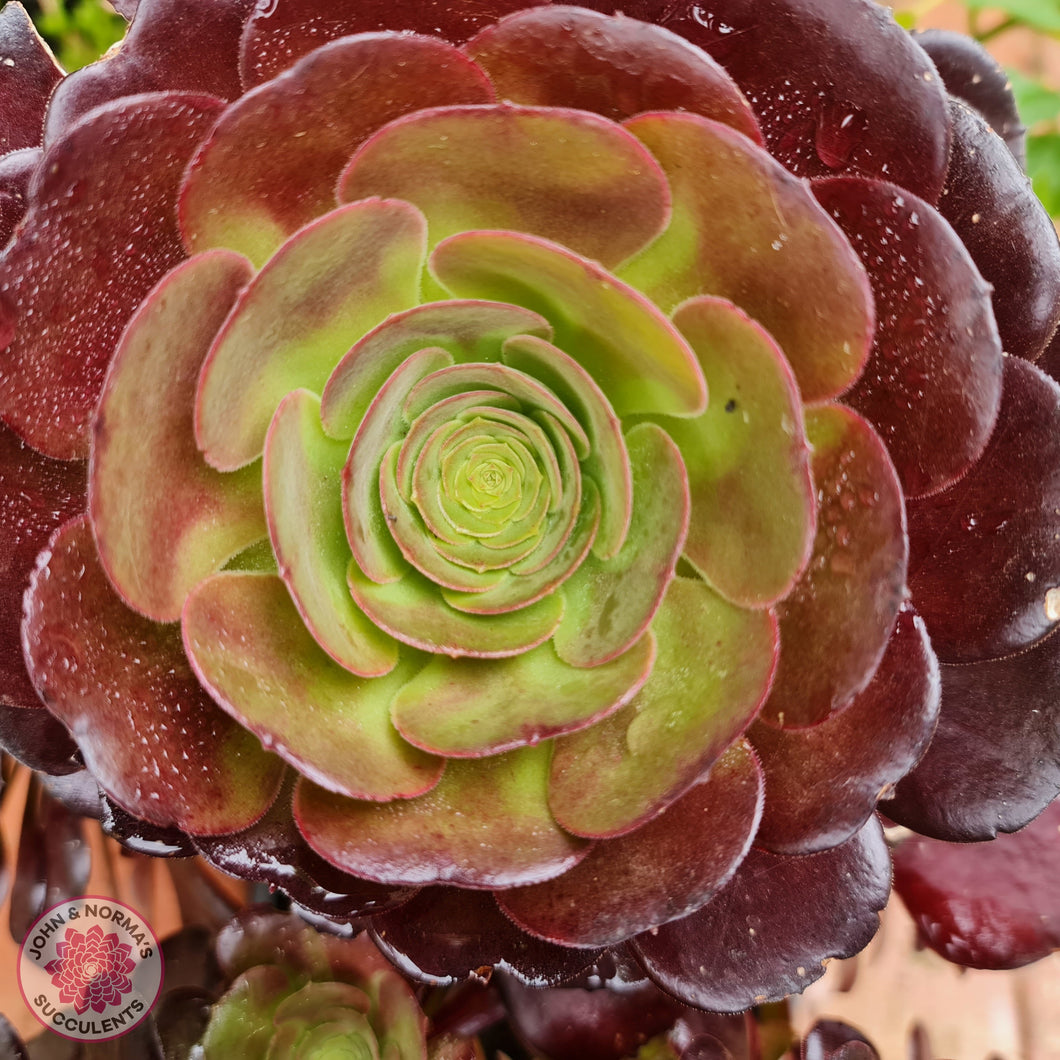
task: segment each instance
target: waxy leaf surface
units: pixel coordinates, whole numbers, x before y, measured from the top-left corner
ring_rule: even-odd
[[[564,108],[498,106],[441,107],[393,121],[368,140],[351,159],[338,182],[339,201],[350,202],[372,196],[402,199],[415,205],[426,215],[431,246],[456,233],[477,229],[504,229],[553,241],[612,268],[650,242],[668,219],[669,195],[665,177],[648,151],[620,126],[588,113]]]
[[[356,339],[392,313],[407,309],[417,301],[424,235],[422,215],[405,203],[374,200],[336,209],[293,235],[246,288],[211,350],[200,377],[195,419],[196,439],[208,463],[221,470],[234,470],[260,455],[270,419],[281,398],[300,386],[319,393],[332,370]]]
[[[0,416],[36,449],[63,460],[87,456],[90,421],[115,344],[132,313],[156,283],[184,257],[171,212],[180,176],[194,147],[216,116],[221,104],[208,96],[160,93],[114,103],[95,111],[47,150],[29,190],[34,203],[24,219],[23,238],[11,247],[0,266],[0,282],[6,287],[0,302],[0,336],[11,338],[0,383]],[[31,316],[47,322],[47,329],[30,330],[22,323]]]
[[[198,151],[185,177],[180,200],[181,231],[190,252],[220,245],[241,251],[260,266],[287,237],[336,205],[335,190],[339,175],[359,145],[384,125],[402,115],[438,105],[491,102],[494,93],[484,75],[456,49],[442,41],[422,37],[367,35],[326,44],[269,84],[249,92],[228,108]]]
[[[131,608],[159,622],[177,621],[189,590],[235,554],[265,535],[259,466],[225,476],[206,465],[195,445],[193,425],[194,398],[200,370],[213,338],[252,272],[245,258],[222,250],[196,257],[167,275],[138,310],[124,333],[109,369],[93,425],[93,446],[89,487],[89,507],[100,559],[113,585]]]
[[[429,789],[441,774],[444,763],[404,743],[389,722],[389,701],[422,663],[406,658],[386,677],[360,678],[334,663],[308,633],[280,578],[269,574],[225,572],[203,581],[187,600],[182,621],[185,650],[200,679],[222,708],[304,775],[331,790],[362,799],[381,800],[410,797]]]
[[[566,945],[609,945],[660,924],[687,915],[705,904],[729,878],[749,849],[763,805],[761,775],[754,755],[745,743],[737,743],[719,760],[706,779],[696,785],[653,820],[626,836],[597,842],[578,865],[551,881],[497,893],[501,909],[532,934]]]
[[[542,880],[562,873],[582,858],[589,844],[563,832],[553,820],[545,801],[550,747],[543,744],[484,759],[450,759],[441,780],[430,792],[418,798],[379,805],[353,802],[302,781],[295,795],[295,816],[302,833],[319,854],[343,870],[376,882],[411,885],[446,883],[475,888],[505,887]]]
[[[282,762],[263,751],[254,737],[220,711],[200,687],[185,658],[177,626],[162,627],[130,611],[112,590],[98,561],[86,518],[67,522],[56,534],[34,573],[26,600],[23,634],[30,677],[43,700],[72,733],[92,774],[119,805],[153,825],[173,825],[190,834],[215,834],[242,830],[261,817],[272,802],[281,778]]]
[[[41,142],[46,104],[53,89],[62,77],[62,71],[51,52],[37,32],[22,3],[10,2],[0,12],[0,55],[5,60],[0,67],[0,156],[24,148],[36,147]]]
[[[766,328],[785,352],[805,401],[817,401],[841,393],[858,375],[867,355],[873,322],[871,294],[865,274],[851,247],[815,202],[807,186],[735,130],[695,115],[673,113],[643,115],[624,123],[655,155],[669,179],[673,198],[672,224],[653,244],[618,270],[618,275],[668,312],[686,299],[707,293],[731,300]]]

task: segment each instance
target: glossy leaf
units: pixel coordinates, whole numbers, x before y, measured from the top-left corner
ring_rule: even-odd
[[[554,823],[545,800],[550,746],[543,744],[484,759],[455,759],[448,761],[442,778],[432,790],[421,797],[378,805],[352,801],[302,781],[295,794],[295,817],[300,829],[314,851],[346,872],[382,883],[409,885],[448,883],[475,888],[507,887],[546,879],[566,871],[583,857],[588,844],[565,833]]]
[[[658,644],[653,674],[631,703],[585,732],[557,738],[552,763],[549,801],[557,820],[573,833],[603,838],[624,835],[653,818],[701,780],[752,720],[767,692],[773,672],[776,630],[771,613],[746,611],[725,602],[701,581],[678,577],[673,580],[651,627]],[[709,639],[702,636],[704,629],[712,630]]]
[[[817,532],[812,559],[805,575],[778,608],[782,649],[775,683],[762,717],[777,726],[813,725],[841,708],[869,682],[884,652],[905,591],[908,546],[901,490],[884,444],[863,419],[843,406],[833,405],[807,411],[807,436],[814,450],[813,475],[818,495]]]
[[[931,738],[938,715],[941,687],[937,664],[922,621],[908,605],[902,609],[880,665],[869,685],[840,712],[808,728],[780,729],[764,723],[752,726],[749,736],[761,760],[765,778],[765,809],[756,844],[778,853],[805,854],[839,845],[860,829],[872,813],[878,799],[894,790],[892,786],[919,760]]]
[[[1023,650],[1054,629],[1060,615],[1055,589],[1060,585],[1060,554],[1055,545],[1060,529],[1060,482],[1052,471],[1060,457],[1060,387],[1032,366],[1014,357],[1004,361],[1003,391],[998,425],[981,459],[964,478],[942,493],[909,504],[910,588],[939,657],[944,662],[972,662]]]
[[[988,287],[957,235],[931,206],[897,186],[852,177],[815,181],[814,194],[847,235],[868,271],[876,307],[877,325],[872,352],[863,374],[843,399],[871,422],[887,444],[907,497],[934,492],[959,478],[980,457],[996,421],[1001,391],[1001,350]]]
[[[391,122],[360,147],[340,177],[337,192],[340,202],[351,202],[371,196],[401,199],[416,205],[426,217],[432,247],[455,233],[476,229],[504,229],[556,242],[611,269],[650,242],[666,224],[670,200],[666,180],[653,157],[622,127],[587,112],[564,108],[516,107],[506,103],[493,106],[431,108]]]
[[[193,429],[194,398],[200,370],[214,337],[252,272],[241,256],[222,251],[196,257],[167,275],[137,311],[121,339],[107,375],[94,420],[89,502],[92,525],[101,561],[113,585],[131,608],[159,622],[177,621],[187,594],[201,579],[219,570],[230,557],[262,537],[265,530],[259,467],[224,476],[206,465],[195,445]],[[163,492],[156,488],[160,480],[167,484]]]
[[[201,689],[184,656],[178,628],[158,625],[128,610],[112,590],[98,562],[86,518],[72,520],[57,531],[35,571],[26,600],[23,632],[29,676],[49,709],[70,729],[92,774],[118,804],[150,824],[176,827],[194,834],[225,833],[245,828],[261,817],[275,796],[282,769],[279,760],[263,751],[255,738],[221,712]]]
[[[233,470],[250,462],[260,454],[268,424],[279,401],[292,390],[302,386],[318,393],[337,363],[354,341],[389,315],[416,303],[424,234],[422,216],[408,204],[375,200],[338,208],[293,235],[246,288],[211,349],[200,376],[195,419],[196,439],[208,463],[220,470]]]
[[[87,456],[89,425],[115,343],[134,310],[163,275],[184,258],[171,213],[181,173],[194,147],[216,116],[220,103],[211,97],[160,92],[108,105],[95,110],[46,152],[30,186],[32,206],[24,219],[21,238],[9,249],[0,267],[0,336],[10,340],[0,383],[0,416],[38,450],[63,460]],[[24,323],[32,317],[47,322],[47,330],[28,329]],[[115,139],[123,144],[120,153],[107,147]]]
[[[227,109],[189,165],[180,196],[180,221],[185,244],[191,252],[222,245],[242,252],[260,266],[287,237],[336,205],[335,190],[340,173],[359,145],[381,127],[404,114],[440,105],[491,102],[494,93],[482,72],[446,42],[423,37],[372,35],[349,38],[320,47],[278,78],[250,92]]]
[[[653,820],[625,836],[596,843],[581,862],[565,874],[550,881],[497,893],[502,910],[530,933],[564,945],[608,945],[683,916],[706,904],[729,878],[748,851],[756,830],[762,807],[761,775],[754,755],[746,745],[738,742],[720,759],[707,776]]]
[[[187,599],[182,622],[185,649],[198,676],[223,709],[303,774],[329,789],[358,798],[382,801],[418,795],[436,784],[444,763],[405,744],[390,726],[389,700],[423,663],[408,657],[385,677],[361,678],[336,665],[310,636],[279,578],[268,574],[225,572],[203,581]],[[328,720],[307,725],[307,717]]]
[[[744,606],[769,606],[787,594],[809,560],[815,530],[815,501],[800,396],[785,357],[768,333],[730,302],[701,296],[681,304],[672,318],[697,354],[712,399],[705,414],[693,420],[670,420],[665,426],[680,449],[689,477],[691,512],[683,556],[728,600]]]
[[[668,312],[686,299],[708,293],[733,301],[766,328],[784,351],[806,402],[838,395],[858,376],[867,355],[873,324],[871,295],[865,274],[852,249],[813,199],[809,189],[764,152],[728,127],[691,114],[646,114],[625,123],[659,161],[670,182],[674,203],[672,224],[653,244],[618,270],[618,275]]]
[[[9,153],[0,158],[0,247],[5,247],[28,209],[28,190],[32,176],[42,157],[42,151],[38,148],[29,148]]]
[[[10,2],[0,12],[0,54],[5,58],[0,70],[0,155],[25,148],[36,147],[41,141],[46,103],[50,94],[62,76],[62,71],[48,47],[37,32],[22,3]]]
[[[487,72],[501,99],[525,105],[577,107],[619,121],[645,111],[683,110],[726,123],[754,141],[762,141],[751,107],[724,69],[704,53],[662,27],[632,18],[613,18],[578,7],[557,4],[520,11],[479,32],[463,48]]]
[[[800,991],[823,974],[826,958],[853,954],[864,947],[878,928],[878,911],[884,906],[890,891],[890,859],[878,821],[870,820],[852,839],[830,850],[805,857],[789,857],[753,849],[728,885],[699,912],[637,937],[631,944],[653,981],[685,1003],[715,1011],[736,1011]]]

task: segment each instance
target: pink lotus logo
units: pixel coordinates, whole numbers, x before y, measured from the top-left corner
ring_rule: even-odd
[[[133,985],[130,976],[136,967],[131,946],[121,942],[116,933],[107,933],[98,925],[93,925],[85,933],[68,926],[62,939],[56,946],[57,957],[47,963],[46,967],[63,1003],[73,1005],[78,1015],[83,1014],[90,1006],[94,1012],[102,1012],[109,1006],[119,1005],[123,996],[131,992]]]

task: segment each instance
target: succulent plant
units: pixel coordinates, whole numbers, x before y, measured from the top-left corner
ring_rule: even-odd
[[[1025,826],[1059,790],[1060,387],[1037,366],[1060,319],[1060,247],[1015,158],[979,111],[948,95],[932,59],[948,42],[914,40],[869,0],[726,0],[710,5],[643,0],[622,7],[513,3],[385,5],[366,0],[139,0],[124,44],[96,64],[62,78],[15,2],[0,13],[6,63],[0,72],[0,220],[7,243],[0,266],[0,527],[10,558],[2,573],[0,737],[13,755],[47,773],[89,772],[100,786],[109,829],[134,847],[201,856],[226,871],[280,887],[309,912],[364,925],[404,970],[437,982],[502,965],[532,984],[554,983],[612,960],[634,962],[667,991],[697,1007],[731,1012],[799,989],[869,940],[889,891],[891,864],[876,810],[938,839],[980,840]],[[970,61],[944,53],[955,93]]]

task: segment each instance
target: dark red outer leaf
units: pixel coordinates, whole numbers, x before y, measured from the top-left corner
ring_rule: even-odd
[[[63,460],[87,456],[88,426],[114,346],[132,312],[161,277],[184,258],[175,217],[176,193],[184,167],[222,105],[208,96],[167,93],[122,100],[95,111],[48,150],[30,186],[31,207],[0,268],[0,338],[10,341],[0,382],[0,416],[36,449]]]
[[[279,888],[298,904],[323,915],[341,918],[364,917],[397,908],[417,893],[415,888],[388,887],[348,875],[335,868],[310,849],[293,823],[291,804],[295,775],[291,773],[270,809],[260,821],[244,831],[226,836],[197,837],[193,843],[204,859],[224,872]]]
[[[852,1027],[839,1021],[824,1019],[816,1022],[807,1034],[800,1046],[799,1060],[879,1060],[879,1054],[868,1038]]]
[[[1011,83],[1000,63],[978,42],[963,34],[943,29],[932,28],[912,33],[914,41],[927,52],[943,80],[946,90],[974,108],[1004,141],[1021,168],[1026,168],[1025,128],[1021,121]]]
[[[106,793],[101,791],[100,798],[102,808],[101,825],[103,832],[116,840],[131,852],[160,858],[191,857],[197,852],[191,838],[178,829],[153,825],[131,814],[107,797]]]
[[[11,901],[9,924],[12,937],[21,944],[38,916],[52,906],[84,893],[89,877],[91,854],[84,835],[83,821],[42,789],[35,776],[31,781],[24,810]]]
[[[949,152],[950,130],[942,83],[929,59],[896,24],[888,11],[869,0],[715,0],[709,4],[684,0],[640,0],[620,5],[595,0],[584,5],[599,10],[620,6],[626,15],[663,25],[703,48],[727,69],[752,104],[771,153],[799,176],[813,177],[851,173],[895,182],[930,202],[936,202],[943,186]]]
[[[68,463],[44,458],[24,444],[14,432],[0,424],[0,539],[5,543],[0,564],[0,745],[31,767],[48,771],[68,771],[77,765],[70,760],[76,749],[63,726],[45,710],[27,675],[22,655],[20,624],[23,597],[37,553],[44,547],[55,528],[85,508],[86,470],[84,463]]]
[[[760,757],[765,776],[765,810],[755,843],[777,853],[804,854],[834,847],[858,831],[871,814],[881,793],[904,776],[920,757],[933,733],[939,706],[941,687],[937,664],[922,621],[908,605],[901,610],[884,657],[871,682],[844,710],[810,728],[780,729],[759,722],[748,734]]]
[[[5,1060],[29,1060],[29,1055],[23,1042],[13,1026],[4,1015],[0,1013],[0,1056]]]
[[[62,70],[46,45],[36,31],[22,3],[8,2],[0,12],[0,154],[38,145],[41,141],[46,106],[53,89],[62,77]]]
[[[980,461],[954,486],[930,497],[910,502],[907,509],[910,545],[909,584],[916,606],[926,622],[935,652],[942,662],[974,662],[1024,650],[1055,628],[1060,616],[1060,551],[1056,544],[1060,537],[1060,387],[1031,364],[1011,356],[1004,361],[1002,403],[997,426]]]
[[[559,106],[592,111],[619,122],[642,112],[683,110],[725,123],[761,144],[762,138],[750,106],[723,67],[676,35],[660,27],[628,18],[611,18],[579,7],[559,5],[529,9],[484,29],[463,48],[488,73],[499,98],[523,105]]]
[[[630,943],[650,976],[658,985],[684,1002],[711,1011],[735,1012],[800,991],[824,973],[823,959],[851,955],[866,945],[878,928],[878,914],[889,896],[891,864],[880,823],[874,817],[853,838],[831,850],[803,857],[786,857],[754,848],[733,879],[711,903],[690,916],[639,936]]]
[[[536,1055],[541,1054],[549,1060],[620,1060],[633,1056],[648,1039],[668,1031],[684,1008],[647,980],[633,987],[589,989],[577,987],[544,989],[524,985],[506,976],[502,981],[509,1017],[518,1035]]]
[[[1055,692],[1060,683],[1060,635],[1054,634],[1027,652],[1007,658],[968,665],[941,667],[942,698],[938,727],[922,761],[897,787],[894,799],[884,802],[880,808],[893,820],[929,836],[949,840],[985,840],[1000,832],[1013,832],[1034,818],[1060,791],[1060,701]]]
[[[176,91],[207,94],[226,101],[236,98],[242,90],[238,73],[238,47],[245,19],[255,0],[140,0],[131,26],[119,49],[66,77],[53,96],[47,111],[44,135],[44,143],[49,146],[92,108],[122,97],[158,91]]]
[[[775,684],[762,712],[762,720],[778,726],[813,725],[846,706],[852,696],[868,684],[884,653],[905,592],[907,553],[904,506],[900,486],[884,445],[867,422],[843,405],[827,405],[806,410],[807,438],[814,449],[812,469],[818,495],[817,533],[809,567],[790,595],[778,605],[781,650]]]
[[[444,985],[477,972],[488,977],[494,965],[506,969],[525,983],[537,986],[555,985],[570,980],[594,964],[602,952],[598,949],[574,949],[557,946],[529,936],[502,915],[489,892],[443,887],[426,887],[399,911],[374,918],[371,927],[372,938],[403,973],[422,981]]]
[[[42,151],[38,148],[29,148],[13,152],[0,158],[0,248],[5,247],[28,208],[28,188],[32,174],[42,156]]]
[[[246,23],[241,44],[240,69],[245,88],[249,89],[274,77],[306,54],[327,41],[355,33],[404,30],[439,36],[455,44],[464,42],[480,29],[507,14],[538,5],[534,0],[436,0],[396,4],[391,0],[286,0],[280,3],[258,3]]]
[[[979,458],[994,426],[1001,398],[1002,354],[988,287],[954,231],[929,204],[895,185],[858,178],[835,178],[813,182],[813,193],[847,235],[867,270],[875,302],[877,326],[872,351],[862,376],[842,399],[871,421],[887,445],[907,497],[933,492],[955,481]]]
[[[1060,321],[1060,243],[1048,213],[1033,192],[1030,182],[999,136],[991,130],[984,119],[963,102],[951,100],[954,134],[952,155],[945,189],[937,207],[964,243],[984,278],[993,286],[994,313],[1005,352],[1034,361],[1039,357]]]
[[[692,788],[657,817],[627,835],[595,844],[578,865],[546,883],[495,892],[502,911],[530,933],[565,946],[606,945],[616,943],[654,926],[685,915],[709,901],[737,868],[754,838],[762,805],[761,773],[755,757],[746,744],[738,743],[714,766],[708,778]]]
[[[970,967],[997,969],[1016,968],[1040,959],[1060,946],[1060,803],[1056,801],[1031,825],[1014,835],[1003,836],[985,846],[947,844],[918,836],[903,843],[894,851],[895,887],[910,911],[926,943],[949,960]]]

